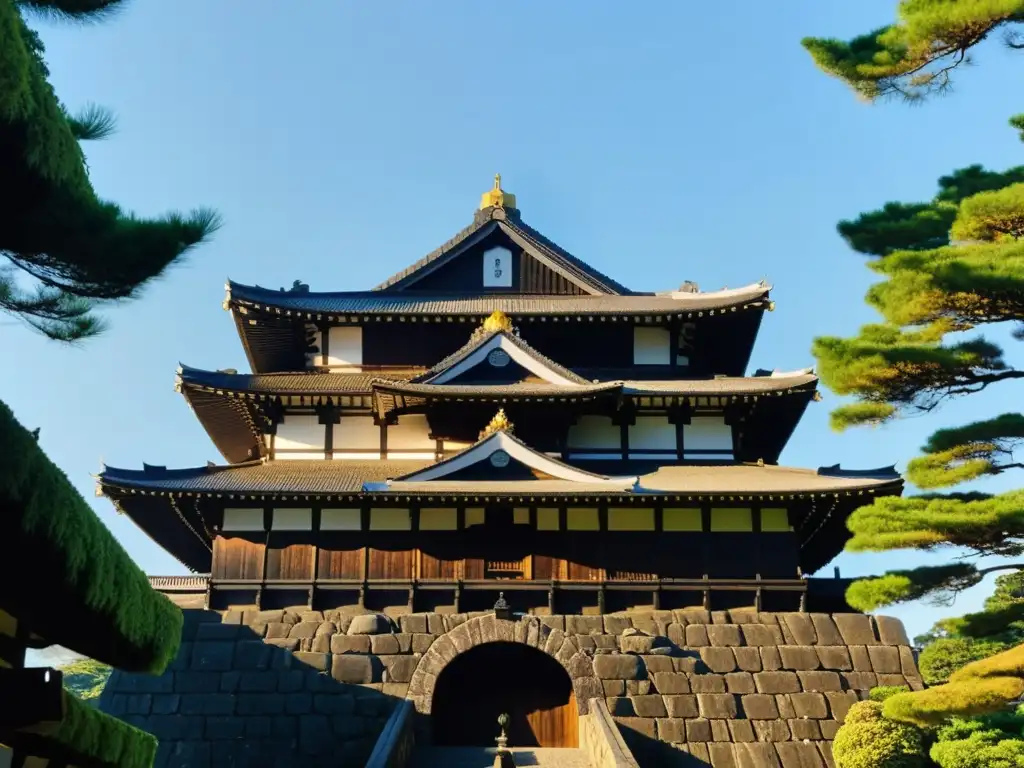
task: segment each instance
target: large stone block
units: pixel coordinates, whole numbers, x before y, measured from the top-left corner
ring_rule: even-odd
[[[737,667],[736,659],[732,647],[718,647],[714,646],[704,647],[700,649],[700,657],[709,670],[716,673],[727,673],[735,671]],[[732,628],[732,625],[724,625],[716,627],[714,625],[708,630]]]
[[[596,676],[601,679],[639,679],[643,677],[646,671],[641,659],[637,656],[632,655],[605,654],[594,657],[594,667]]]
[[[376,682],[374,666],[372,657],[349,654],[333,655],[331,675],[338,682],[355,684]]]
[[[828,614],[812,613],[810,616],[817,637],[816,644],[819,645],[834,646],[843,644],[843,639],[832,617]]]
[[[685,645],[689,647],[695,648],[709,645],[708,633],[705,625],[694,625],[685,626]]]
[[[733,672],[725,675],[727,691],[734,694],[747,694],[756,692],[752,674],[748,672]]]
[[[419,661],[420,660],[412,656],[402,655],[390,655],[388,656],[380,656],[379,658],[384,667],[384,682],[388,682],[409,683]]]
[[[298,663],[309,667],[318,671],[326,671],[328,663],[328,653],[306,652],[299,651],[294,654],[294,658]]]
[[[784,639],[781,631],[777,625],[755,624],[740,624],[740,629],[746,646],[775,646],[784,643]]]
[[[657,694],[651,694],[647,695],[641,695],[631,696],[634,709],[639,717],[665,717],[667,713],[662,696]]]
[[[762,667],[764,671],[776,671],[782,669],[782,665],[781,656],[777,647],[769,647],[765,646],[760,648],[760,652]]]
[[[731,718],[737,716],[737,708],[735,697],[730,694],[697,694],[697,699],[701,717],[712,719],[723,718]]]
[[[604,617],[600,616],[585,616],[576,615],[572,616],[566,616],[566,632],[570,634],[580,634],[584,635],[595,634],[600,634],[604,632]]]
[[[652,739],[656,738],[656,720],[651,718],[629,717],[615,717],[614,720],[620,727],[625,728]]]
[[[698,716],[699,711],[696,695],[665,695],[663,698],[669,718],[693,718]]]
[[[301,622],[292,626],[288,636],[292,638],[306,639],[314,637],[317,633],[321,626],[320,622]]]
[[[797,675],[804,691],[813,691],[817,692],[834,691],[838,691],[842,690],[842,682],[838,673],[831,671],[799,671]]]
[[[832,646],[826,646],[820,645],[815,648],[821,667],[828,670],[845,671],[853,669],[849,651],[845,646],[840,645]]]
[[[778,718],[779,714],[775,698],[771,695],[759,694],[741,695],[741,704],[743,715],[747,720],[765,720]]]
[[[854,671],[872,672],[873,670],[866,646],[850,646],[848,649],[850,653]]]
[[[272,622],[267,625],[267,629],[264,637],[268,639],[281,639],[289,637],[293,625],[282,621],[283,622]]]
[[[683,673],[665,672],[655,672],[653,678],[655,687],[660,694],[683,694],[691,692],[688,676]]]
[[[762,670],[761,656],[758,648],[754,647],[740,647],[732,649],[739,669],[745,672],[756,672]]]
[[[894,617],[884,616],[874,616],[874,622],[880,640],[883,644],[897,646],[908,646],[911,644],[903,624],[900,620]]]
[[[371,647],[371,652],[378,655],[387,654],[396,654],[400,652],[399,644],[396,635],[370,635]]]
[[[706,742],[711,741],[713,737],[709,720],[701,718],[685,720],[686,741],[691,742]]]
[[[234,657],[235,643],[231,642],[197,641],[193,644],[191,669],[196,671],[209,672],[227,671],[231,669]]]
[[[784,768],[824,768],[823,758],[814,743],[793,742],[779,743],[775,745]]]
[[[797,646],[784,645],[779,647],[783,668],[790,670],[814,670],[819,668],[819,658],[814,647],[805,645]]]
[[[642,658],[649,677],[658,672],[670,672],[674,671],[673,658],[660,655],[645,655]]]
[[[370,652],[370,637],[365,635],[356,635],[354,636],[337,634],[331,637],[330,646],[332,654],[365,654]]]
[[[786,671],[775,671],[773,672],[762,672],[753,674],[755,685],[760,693],[776,694],[800,692],[801,688],[798,677],[794,672]]]
[[[726,693],[726,688],[725,679],[723,675],[712,673],[696,674],[689,675],[689,679],[691,690],[695,693]]]
[[[869,646],[867,650],[873,671],[877,674],[901,674],[901,667],[899,653],[899,648],[892,646]]]
[[[808,646],[816,644],[817,640],[816,632],[810,616],[804,613],[784,613],[779,616],[780,624],[786,644],[794,646]]]
[[[822,719],[828,717],[828,707],[823,693],[795,693],[790,695],[790,700],[797,718],[803,718]]]
[[[656,724],[657,737],[660,741],[667,742],[682,742],[686,740],[685,729],[685,721],[679,717],[671,716],[672,717],[657,719]],[[695,711],[693,716],[697,716]]]
[[[842,723],[850,707],[859,700],[857,694],[852,691],[845,691],[843,692],[825,692],[825,696],[828,702],[832,717],[837,721]]]
[[[726,721],[729,728],[730,735],[733,742],[751,742],[755,740],[755,736],[749,719],[735,719]]]
[[[874,633],[871,617],[859,614],[834,614],[833,618],[844,640],[845,644],[866,646],[880,644]]]
[[[791,737],[791,733],[787,721],[780,719],[774,720],[756,720],[752,721],[753,727],[758,740],[762,742],[779,742],[788,741]]]
[[[240,673],[237,686],[233,690],[243,692],[270,692],[278,690],[280,673],[275,671],[261,670],[248,670]]]
[[[773,744],[761,742],[745,742],[734,745],[737,768],[782,768]]]
[[[714,646],[738,646],[743,644],[741,638],[740,627],[733,624],[716,623],[707,626],[707,632],[710,643]]]
[[[618,635],[627,629],[632,628],[632,621],[627,615],[606,615],[603,622],[604,632],[614,635]]]
[[[386,634],[392,632],[392,627],[390,619],[385,614],[375,613],[354,616],[347,632],[348,635],[363,635]]]

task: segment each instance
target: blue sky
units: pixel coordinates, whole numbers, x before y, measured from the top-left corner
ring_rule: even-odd
[[[78,348],[61,347],[0,316],[0,395],[28,428],[41,427],[41,443],[144,569],[159,575],[184,569],[93,492],[101,460],[115,466],[192,466],[222,460],[172,384],[177,365],[248,369],[229,315],[221,309],[225,277],[278,288],[300,278],[315,290],[365,290],[437,246],[467,223],[496,171],[530,223],[590,263],[637,290],[664,290],[694,279],[706,290],[770,279],[778,309],[767,317],[750,367],[790,369],[811,365],[810,344],[815,335],[849,335],[874,316],[861,298],[874,276],[835,233],[835,222],[890,201],[931,198],[937,177],[972,162],[1000,169],[1020,162],[1020,144],[1005,122],[1015,109],[1003,86],[1014,55],[994,45],[979,51],[979,67],[958,76],[956,94],[918,107],[861,104],[841,84],[819,73],[798,44],[804,34],[847,36],[892,20],[894,0],[829,3],[812,0],[736,5],[659,2],[627,6],[605,1],[490,3],[357,3],[305,0],[299,13],[281,3],[232,4],[181,0],[174,3],[134,2],[108,23],[82,27],[39,23],[56,91],[72,110],[94,101],[117,112],[119,132],[87,148],[92,177],[99,193],[147,215],[207,204],[221,211],[226,224],[216,237],[133,302],[109,310],[110,332]],[[787,465],[869,467],[908,460],[933,429],[1011,409],[1006,389],[952,404],[938,414],[884,428],[835,435],[826,424],[835,396],[813,405],[782,459]],[[913,605],[890,610],[918,633],[939,617],[977,608],[988,589],[963,594],[953,608]],[[893,553],[839,557],[844,576],[942,559]],[[1011,477],[977,487],[1008,490]]]

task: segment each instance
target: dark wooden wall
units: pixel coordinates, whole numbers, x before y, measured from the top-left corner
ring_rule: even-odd
[[[756,578],[796,578],[797,547],[794,533],[559,532],[547,534],[548,541],[519,537],[520,541],[499,541],[490,546],[471,542],[465,531],[415,533],[422,543],[418,546],[404,533],[391,539],[376,533],[368,543],[366,534],[354,533],[349,542],[295,543],[252,541],[238,537],[218,537],[214,544],[212,575],[215,579],[282,580],[305,582],[316,580],[450,580],[511,579],[600,581],[605,580],[650,580],[658,578]]]

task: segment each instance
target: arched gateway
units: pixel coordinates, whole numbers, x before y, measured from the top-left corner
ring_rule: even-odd
[[[590,699],[603,696],[601,683],[594,674],[592,658],[561,630],[547,626],[533,616],[514,621],[490,615],[474,617],[439,637],[422,657],[412,677],[408,696],[419,713],[431,716],[433,736],[438,743],[491,745],[496,731],[494,719],[502,710],[511,714],[510,743],[515,746],[577,746],[578,715],[587,713]]]

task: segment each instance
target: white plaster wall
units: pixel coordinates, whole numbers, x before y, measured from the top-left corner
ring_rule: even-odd
[[[620,427],[612,423],[611,417],[592,415],[584,415],[579,418],[578,422],[570,427],[568,435],[568,444],[571,456],[575,458],[608,458],[608,454],[589,454],[586,449],[621,449]]]
[[[308,531],[312,530],[312,509],[306,509],[284,508],[279,509],[275,508],[273,511],[271,529],[281,531]]]
[[[668,330],[663,328],[636,326],[634,330],[634,365],[667,365],[671,364],[670,341],[670,334]]]
[[[355,530],[357,531],[361,529],[361,510],[354,508],[326,508],[321,510],[321,519],[320,530],[326,531],[331,530]]]
[[[629,426],[629,456],[636,457],[664,456],[675,457],[677,448],[676,429],[674,424],[669,423],[667,416],[637,416],[634,424]]]
[[[695,458],[732,459],[733,443],[731,427],[726,424],[723,416],[702,416],[691,418],[690,424],[684,425],[684,458]],[[706,451],[726,450],[729,454],[711,454]]]
[[[231,531],[264,531],[264,514],[262,509],[254,508],[225,508],[223,517],[222,530],[226,532]]]
[[[335,460],[372,459],[380,459],[380,427],[373,422],[372,416],[364,415],[342,416],[338,424],[334,425],[333,432],[332,446],[335,451],[332,455]],[[343,453],[338,449],[343,449],[357,451],[352,453]]]
[[[436,442],[429,437],[429,427],[425,414],[407,414],[399,417],[398,423],[387,427],[387,450],[389,458],[431,459],[435,456]]]
[[[326,426],[318,422],[318,417],[314,414],[286,414],[282,423],[278,425],[274,441],[275,458],[285,460],[308,459],[321,459],[325,458]],[[281,453],[282,449],[286,451],[303,449],[303,453]]]
[[[362,327],[340,326],[329,328],[329,355],[326,363],[331,367],[346,368],[357,368],[362,366],[363,358]]]

